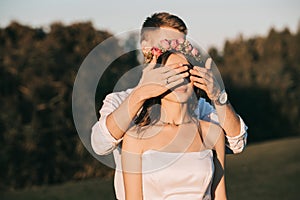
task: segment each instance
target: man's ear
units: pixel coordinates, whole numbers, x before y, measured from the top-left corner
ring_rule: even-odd
[[[152,47],[151,46],[150,42],[145,40],[142,40],[141,43],[141,47],[144,54],[151,50]]]

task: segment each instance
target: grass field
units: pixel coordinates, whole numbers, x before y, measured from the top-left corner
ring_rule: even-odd
[[[300,199],[300,138],[288,138],[290,139],[285,139],[248,146],[246,150],[242,154],[236,155],[227,155],[226,182],[228,194],[228,199],[248,200],[252,199],[261,200],[293,200]]]
[[[300,137],[296,138],[291,138],[251,145],[249,145],[243,153],[238,155],[228,155],[226,167],[226,179],[228,199],[233,200],[280,200],[291,200],[300,199]],[[18,191],[11,191],[0,194],[0,200],[22,199],[27,200],[59,200],[66,199],[77,200],[81,199],[96,200],[107,200],[114,199],[113,188],[113,184],[112,180],[87,180],[79,182],[72,182],[54,186],[40,187]]]

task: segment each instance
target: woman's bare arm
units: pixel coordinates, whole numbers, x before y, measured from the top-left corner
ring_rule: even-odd
[[[122,150],[122,164],[123,174],[124,184],[125,194],[126,200],[142,200],[143,198],[142,181],[142,159],[141,161],[142,150],[141,139],[140,141],[137,137],[127,134],[125,134],[123,139]]]
[[[214,159],[215,170],[212,187],[212,193],[213,199],[218,200],[226,200],[227,198],[226,196],[225,179],[225,137],[222,128],[219,127],[218,135],[219,135],[218,139],[214,147],[215,152]],[[218,125],[213,125],[216,126]]]

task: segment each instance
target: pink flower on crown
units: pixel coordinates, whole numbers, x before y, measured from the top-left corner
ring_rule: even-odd
[[[174,40],[171,40],[170,45],[172,49],[176,49],[177,45],[178,47],[178,42],[175,38]]]
[[[145,56],[145,60],[147,63],[150,62],[153,56],[158,57],[165,52],[174,50],[185,55],[193,56],[197,61],[200,61],[201,60],[201,56],[198,49],[193,47],[191,43],[189,41],[182,38],[177,39],[169,40],[167,39],[161,40],[159,45],[157,46],[159,47],[152,47],[150,51]]]
[[[197,56],[199,53],[197,49],[195,48],[194,47],[191,51],[191,53],[193,56]]]
[[[181,38],[177,39],[177,40],[179,44],[183,44],[185,41],[185,39],[184,38]]]
[[[158,57],[162,54],[162,50],[159,48],[155,47],[154,46],[151,50],[152,55]]]
[[[161,47],[165,50],[168,50],[170,47],[169,41],[166,39],[162,40],[160,42]]]

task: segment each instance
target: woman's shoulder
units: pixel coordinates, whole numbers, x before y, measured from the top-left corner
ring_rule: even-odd
[[[206,133],[210,130],[219,131],[223,131],[223,130],[221,126],[215,123],[207,121],[201,120],[199,118],[199,122],[202,130],[203,131]]]
[[[218,125],[214,123],[208,122],[203,120],[199,120],[200,125],[201,129],[201,133],[202,135],[203,141],[206,147],[209,148],[213,149],[218,141],[219,141],[220,137],[224,137],[224,132],[222,128]]]
[[[161,144],[162,140],[161,141],[163,135],[161,134],[163,127],[164,126],[149,125],[141,127],[135,126],[134,126],[127,130],[123,138],[122,150],[125,145],[125,150],[134,152],[140,154],[141,154],[145,151],[151,149],[159,149]]]
[[[123,137],[122,144],[122,152],[133,152],[139,154],[142,152],[142,144],[139,138],[138,139],[138,134],[133,131],[129,131],[131,130],[127,131],[126,132]]]
[[[147,125],[148,126],[137,127],[139,126],[134,126],[130,128],[127,130],[125,135],[130,136],[136,139],[136,140],[140,140],[151,137],[151,134],[152,136],[154,131],[155,133],[155,126],[151,126]]]

